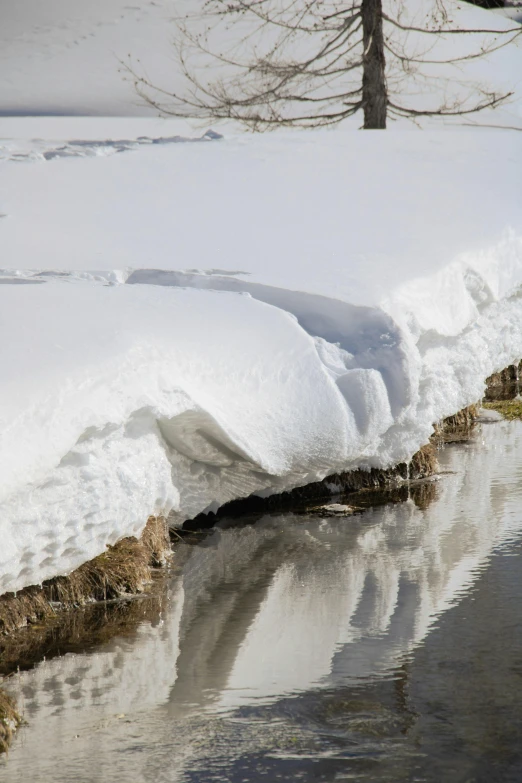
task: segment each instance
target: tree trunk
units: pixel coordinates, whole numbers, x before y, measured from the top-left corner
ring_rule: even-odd
[[[387,101],[387,93],[385,77],[385,64],[382,11],[382,0],[362,0],[361,8],[363,31],[363,45],[364,49],[363,60],[362,98],[364,113],[364,129],[386,129]]]

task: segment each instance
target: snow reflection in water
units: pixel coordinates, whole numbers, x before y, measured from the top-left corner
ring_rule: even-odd
[[[11,689],[23,707],[29,724],[16,739],[8,761],[1,761],[2,780],[169,781],[260,780],[266,775],[289,780],[308,779],[310,759],[327,766],[314,768],[314,780],[332,780],[357,761],[358,776],[365,777],[365,764],[404,749],[411,719],[404,704],[405,665],[415,661],[421,641],[426,646],[445,612],[461,602],[486,572],[491,558],[516,545],[522,525],[522,423],[485,424],[474,443],[447,448],[440,458],[447,473],[439,480],[436,500],[423,509],[410,502],[378,508],[348,519],[285,515],[262,518],[254,525],[224,524],[197,547],[185,547],[182,570],[169,584],[170,600],[158,625],[142,624],[133,638],[117,638],[93,652],[56,658],[16,677]],[[353,726],[371,724],[374,737],[369,744]],[[375,689],[384,688],[371,709],[359,707]]]

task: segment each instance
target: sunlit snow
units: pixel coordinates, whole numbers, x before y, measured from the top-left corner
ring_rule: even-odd
[[[60,143],[86,155],[43,156],[41,151],[60,149],[57,141],[6,140],[0,191],[0,238],[4,271],[0,277],[0,316],[5,337],[1,344],[0,496],[4,543],[0,557],[0,593],[73,569],[122,536],[140,533],[150,513],[166,513],[176,523],[237,497],[278,492],[356,467],[388,467],[408,458],[430,437],[433,423],[482,397],[484,378],[522,356],[522,179],[519,135],[514,132],[445,133],[319,133],[206,139],[198,143],[136,143],[115,154],[98,156],[97,145]]]

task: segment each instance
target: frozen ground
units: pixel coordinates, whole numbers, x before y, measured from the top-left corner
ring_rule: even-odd
[[[139,533],[150,513],[172,513],[176,522],[240,496],[278,492],[354,467],[389,466],[408,458],[429,438],[433,423],[481,397],[485,377],[522,356],[522,179],[519,135],[515,132],[346,134],[329,132],[218,139],[211,134],[195,142],[151,143],[178,135],[175,131],[132,134],[122,121],[112,134],[69,134],[71,119],[66,134],[4,141],[0,195],[0,240],[4,271],[0,279],[0,317],[6,338],[1,342],[0,489],[3,546],[0,558],[0,594],[72,569],[124,535]]]

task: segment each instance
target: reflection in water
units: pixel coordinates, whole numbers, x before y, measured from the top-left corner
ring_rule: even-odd
[[[134,637],[116,638],[92,652],[52,659],[15,678],[11,688],[29,723],[0,767],[3,780],[165,781],[346,780],[484,780],[473,766],[453,764],[439,779],[419,748],[428,741],[419,728],[436,710],[429,706],[422,714],[411,706],[412,672],[419,670],[419,699],[427,706],[448,680],[446,671],[435,670],[430,645],[452,649],[460,667],[473,658],[472,649],[461,655],[469,629],[453,622],[450,637],[442,631],[474,596],[499,560],[520,573],[520,557],[504,557],[515,552],[522,524],[522,423],[484,425],[475,443],[447,448],[440,459],[445,473],[437,483],[437,500],[422,509],[410,501],[342,519],[291,515],[267,516],[248,526],[226,521],[198,546],[179,549],[180,570],[168,587],[171,597],[158,625],[142,624]],[[475,612],[474,629],[478,635],[510,609],[497,601],[494,618],[485,598],[482,612]],[[475,687],[479,692],[485,676],[476,671]],[[438,728],[430,724],[429,743],[434,743]],[[461,731],[463,744],[477,733]],[[496,665],[483,653],[485,667]],[[522,634],[519,615],[514,633]],[[426,659],[426,671],[416,662]]]

